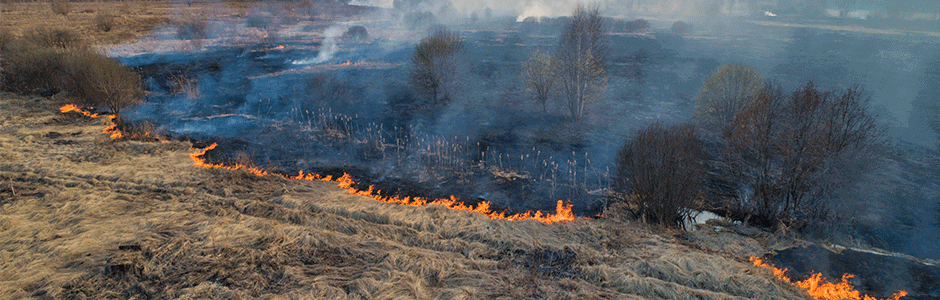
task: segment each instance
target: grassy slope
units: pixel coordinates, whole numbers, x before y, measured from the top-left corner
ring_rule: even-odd
[[[0,97],[0,298],[199,298],[255,298],[267,295],[317,299],[454,298],[651,299],[806,298],[798,291],[773,279],[769,271],[751,266],[747,259],[785,243],[761,233],[749,238],[727,231],[657,232],[633,223],[619,221],[615,212],[607,220],[582,220],[560,225],[546,225],[532,221],[512,222],[488,220],[483,216],[436,207],[402,207],[348,194],[329,183],[292,181],[274,177],[260,178],[240,172],[194,168],[189,157],[190,144],[179,141],[162,144],[111,140],[101,131],[108,121],[60,113],[50,99],[25,97],[2,93]],[[166,2],[131,3],[128,7],[118,3],[73,3],[73,13],[66,17],[51,14],[47,3],[4,4],[0,26],[17,34],[40,23],[65,24],[80,31],[93,45],[116,43],[146,34],[152,25],[167,19],[171,11],[205,12],[204,7],[178,7]],[[86,8],[107,9],[123,16],[114,31],[105,34],[92,29],[94,13],[79,13]]]
[[[513,222],[489,220],[481,215],[447,210],[438,206],[404,207],[351,195],[327,182],[291,181],[274,177],[262,178],[240,172],[192,167],[188,142],[150,143],[110,140],[101,130],[108,121],[60,114],[48,99],[0,95],[0,298],[41,297],[64,298],[98,297],[183,298],[251,298],[267,295],[295,295],[299,298],[342,298],[365,299],[404,298],[661,298],[665,299],[802,298],[800,292],[773,279],[769,271],[750,266],[746,258],[765,251],[768,240],[748,238],[734,234],[699,231],[695,234],[655,232],[635,224],[611,220],[581,220],[556,226],[529,221]]]

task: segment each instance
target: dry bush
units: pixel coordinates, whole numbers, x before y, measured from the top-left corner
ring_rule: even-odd
[[[694,135],[694,128],[690,125],[681,125],[667,126],[661,123],[655,123],[639,132],[622,146],[617,157],[617,173],[612,183],[612,187],[621,201],[625,201],[634,215],[648,222],[668,226],[683,226],[683,222],[691,217],[689,209],[699,209],[706,170],[703,163],[704,155],[701,143]]]
[[[364,26],[360,25],[356,25],[351,27],[344,33],[343,37],[358,42],[362,42],[368,39],[368,34],[367,30]]]
[[[7,29],[3,28],[4,29],[0,29],[0,51],[2,51],[6,49],[15,39],[15,35]]]
[[[62,68],[62,79],[63,89],[69,97],[81,103],[93,106],[106,106],[112,113],[119,115],[121,108],[141,102],[142,89],[139,75],[126,68],[116,61],[98,53],[86,51],[76,51],[65,55]]]
[[[175,20],[171,22],[172,26],[176,27],[177,30],[176,34],[179,39],[201,40],[207,37],[207,30],[208,24],[205,20],[199,19],[195,16],[190,15],[181,19]]]
[[[3,90],[26,95],[36,95],[51,96],[57,93],[59,84],[57,80],[61,65],[62,54],[50,48],[40,47],[30,43],[22,43],[12,42],[0,50],[0,86]]]
[[[692,25],[688,23],[680,21],[676,21],[671,27],[670,31],[674,34],[680,35],[684,35],[691,34],[693,30]]]
[[[547,102],[556,89],[557,76],[554,71],[554,67],[551,56],[544,52],[537,50],[530,57],[523,65],[522,76],[523,74],[526,90],[534,93],[535,97],[543,107],[543,111],[547,112]]]
[[[61,16],[66,16],[71,10],[71,5],[69,1],[67,0],[53,0],[51,3],[51,10],[56,14],[63,15]]]
[[[23,40],[29,43],[33,43],[41,47],[52,47],[65,49],[74,48],[81,48],[85,46],[82,37],[77,33],[69,29],[59,28],[39,27],[35,27],[24,33]]]
[[[97,29],[104,32],[108,32],[112,30],[115,24],[115,18],[117,17],[108,11],[99,11],[95,18],[94,22]]]
[[[624,32],[629,33],[644,33],[650,30],[650,23],[643,19],[636,19],[638,20],[624,22],[622,27]]]
[[[178,75],[172,75],[168,77],[168,82],[169,80],[172,88],[171,93],[175,95],[185,94],[188,99],[198,99],[200,95],[198,88],[198,83],[196,79],[184,76]]]
[[[425,38],[417,45],[411,58],[412,66],[410,77],[410,84],[418,94],[430,100],[431,104],[448,103],[458,90],[458,65],[464,52],[463,42],[457,34],[440,26],[432,35]]]
[[[305,87],[308,94],[308,101],[302,104],[300,109],[310,111],[326,108],[332,108],[341,109],[345,108],[350,104],[352,100],[350,96],[351,92],[349,85],[338,77],[333,73],[318,73],[305,80]]]
[[[873,168],[885,142],[884,131],[868,110],[869,101],[858,88],[850,88],[843,91],[818,91],[812,82],[786,96],[779,87],[765,89],[757,99],[735,117],[734,121],[724,134],[730,145],[727,164],[733,168],[734,180],[748,185],[752,192],[741,196],[736,203],[738,209],[750,214],[755,224],[770,226],[782,221],[786,223],[800,222],[828,217],[823,201],[831,197],[836,189],[848,185]]]
[[[732,122],[735,115],[748,103],[754,100],[764,87],[763,77],[752,68],[739,64],[731,64],[722,67],[710,76],[705,83],[699,90],[695,98],[696,103],[693,115],[696,125],[719,135],[725,127]]]

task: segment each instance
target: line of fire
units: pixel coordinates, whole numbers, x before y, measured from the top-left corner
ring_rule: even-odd
[[[229,165],[218,163],[207,163],[203,155],[219,146],[214,143],[202,149],[194,149],[190,155],[194,167],[223,169],[234,171],[244,171],[257,176],[280,176],[284,178],[295,180],[336,182],[338,187],[346,190],[351,194],[370,198],[387,203],[415,206],[438,205],[460,211],[483,214],[493,220],[533,220],[548,224],[575,220],[572,205],[558,199],[555,213],[544,213],[540,211],[529,211],[513,214],[491,210],[489,202],[482,202],[474,206],[464,204],[457,198],[452,196],[448,199],[426,199],[418,197],[385,196],[372,185],[365,189],[360,188],[350,175],[344,173],[342,177],[334,178],[329,175],[309,174],[299,170],[297,175],[287,175],[272,173],[257,167],[247,166],[237,164]],[[749,257],[754,266],[769,269],[777,279],[803,289],[814,299],[825,300],[838,300],[842,299],[859,300],[878,300],[880,299],[859,293],[849,280],[856,276],[845,272],[838,281],[831,281],[820,273],[813,273],[803,280],[793,280],[787,274],[788,269],[780,269],[757,257]],[[60,108],[61,113],[76,112],[91,118],[107,117],[112,123],[101,131],[114,139],[130,137],[120,131],[114,121],[115,115],[94,113],[73,104],[67,104]],[[902,289],[884,300],[898,300],[907,295]],[[167,141],[163,137],[147,135],[161,141]]]

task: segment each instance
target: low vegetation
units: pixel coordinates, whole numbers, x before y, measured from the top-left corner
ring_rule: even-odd
[[[97,29],[104,32],[109,32],[114,28],[116,16],[108,11],[99,11],[95,18],[95,24]]]
[[[460,87],[458,75],[464,49],[462,41],[459,36],[445,28],[440,27],[431,35],[423,39],[416,47],[411,59],[413,69],[410,74],[410,83],[418,95],[428,100],[430,104],[435,105],[450,102]]]
[[[747,185],[750,191],[740,194],[734,205],[736,209],[752,216],[753,223],[766,226],[778,222],[799,225],[808,221],[828,219],[825,200],[832,198],[836,189],[850,185],[873,168],[885,145],[884,131],[868,108],[868,99],[858,87],[839,91],[819,91],[811,81],[804,86],[788,94],[779,88],[769,87],[735,116],[734,120],[723,134],[728,143],[726,161],[732,172],[734,182]]]
[[[747,104],[754,100],[764,87],[763,77],[752,68],[738,64],[732,64],[724,66],[710,76],[699,90],[695,98],[695,107],[693,118],[698,126],[716,133],[720,133],[731,123],[735,116]]]
[[[696,136],[692,125],[677,125],[667,126],[661,123],[655,123],[639,132],[622,146],[617,157],[617,173],[611,184],[615,195],[614,200],[626,202],[626,208],[638,219],[654,224],[672,227],[682,227],[693,215],[693,209],[701,209],[706,174],[705,155],[702,144]]]
[[[0,73],[2,80],[2,90],[28,95],[52,96],[61,92],[69,99],[75,102],[94,107],[107,107],[113,114],[119,114],[121,109],[131,104],[139,102],[142,92],[139,76],[116,61],[87,49],[74,32],[64,29],[35,28],[26,33],[23,37],[6,42],[4,47],[0,50]]]
[[[670,29],[672,33],[679,35],[686,35],[691,34],[693,30],[693,26],[690,24],[685,22],[679,21],[675,21],[677,22],[674,22]]]
[[[115,60],[106,57],[100,54],[88,51],[75,51],[63,55],[63,63],[60,76],[62,88],[67,97],[78,103],[93,107],[102,106],[107,107],[114,115],[119,115],[122,108],[141,102],[142,89],[139,75],[125,67]]]
[[[69,1],[67,0],[53,0],[50,4],[51,10],[56,14],[64,16],[68,15],[71,11],[71,5]]]

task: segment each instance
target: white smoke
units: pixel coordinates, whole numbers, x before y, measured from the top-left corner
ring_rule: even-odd
[[[570,1],[555,1],[553,2],[531,2],[525,5],[522,9],[522,13],[518,15],[516,22],[521,22],[529,17],[543,18],[544,17],[558,17],[570,15],[578,3]]]
[[[342,35],[347,29],[347,25],[333,25],[324,31],[324,39],[319,49],[319,51],[316,57],[291,61],[292,64],[304,65],[309,64],[319,64],[327,61],[333,58],[334,55],[337,50],[337,43],[336,39]]]

